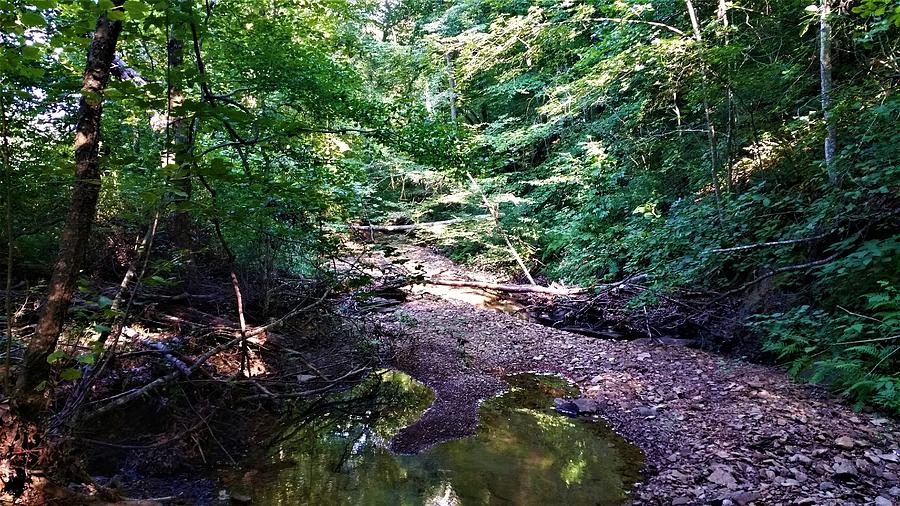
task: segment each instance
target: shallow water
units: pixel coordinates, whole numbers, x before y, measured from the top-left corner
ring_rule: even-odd
[[[553,411],[553,398],[578,396],[577,388],[559,377],[525,374],[506,377],[511,388],[506,394],[482,403],[477,435],[440,444],[418,455],[395,455],[387,450],[387,441],[401,428],[417,419],[434,398],[430,390],[401,372],[389,371],[336,401],[340,403],[322,421],[286,435],[287,439],[273,446],[267,457],[269,465],[290,460],[297,465],[267,474],[262,479],[244,480],[231,488],[249,495],[257,505],[501,505],[610,505],[623,503],[629,487],[638,480],[642,459],[640,452],[600,422],[568,418]]]

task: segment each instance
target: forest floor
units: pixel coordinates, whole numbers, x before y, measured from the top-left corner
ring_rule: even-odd
[[[585,396],[596,400],[597,413],[646,454],[645,479],[633,490],[633,504],[875,504],[881,506],[900,503],[900,428],[896,422],[876,414],[854,412],[843,402],[820,389],[794,383],[780,370],[681,346],[596,339],[552,329],[495,309],[502,299],[481,290],[431,285],[414,285],[403,304],[383,310],[376,317],[395,334],[395,366],[434,389],[436,400],[422,418],[399,433],[391,443],[396,452],[413,453],[443,441],[472,434],[477,424],[479,401],[504,391],[503,375],[524,371],[559,374],[578,384]],[[499,281],[494,275],[468,271],[429,249],[402,240],[389,242],[388,257],[379,251],[366,253],[372,273],[398,264],[410,272],[449,279]]]

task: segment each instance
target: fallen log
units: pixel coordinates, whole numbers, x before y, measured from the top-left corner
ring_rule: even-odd
[[[427,279],[419,282],[415,282],[412,284],[429,284],[447,286],[474,288],[512,293],[539,293],[543,294],[564,296],[569,295],[574,295],[586,293],[587,289],[580,287],[546,287],[538,285],[526,285],[494,283],[474,281],[456,280]]]
[[[617,282],[586,287],[546,287],[538,285],[528,285],[493,283],[463,280],[427,279],[415,281],[409,284],[427,284],[474,288],[512,293],[537,293],[558,296],[582,295],[594,291],[607,291],[620,289],[626,286],[639,283],[650,278],[645,274],[638,274]]]
[[[487,220],[492,218],[491,214],[482,215],[431,222],[425,222],[403,225],[360,225],[350,224],[349,228],[356,231],[385,233],[400,232],[406,232],[424,228],[441,227],[471,221],[476,221]]]

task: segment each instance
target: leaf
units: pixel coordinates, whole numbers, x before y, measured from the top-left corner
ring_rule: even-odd
[[[75,380],[81,377],[82,373],[79,369],[71,368],[65,368],[60,373],[60,379],[64,381],[68,381]]]
[[[130,18],[136,20],[142,20],[147,17],[152,8],[149,5],[142,1],[138,0],[127,0],[124,5],[124,8]]]
[[[66,353],[63,351],[56,351],[47,356],[47,361],[49,364],[53,364],[59,361],[65,357]]]
[[[101,295],[98,300],[98,304],[100,308],[105,308],[109,307],[113,304],[113,300],[105,296]]]
[[[45,22],[44,17],[40,13],[32,11],[23,11],[20,15],[20,20],[22,24],[28,27],[40,27],[44,26]]]
[[[76,359],[77,362],[88,365],[93,365],[97,359],[93,353],[87,353],[85,354],[79,355]]]

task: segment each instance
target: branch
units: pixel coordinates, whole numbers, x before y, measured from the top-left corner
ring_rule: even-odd
[[[86,416],[86,419],[91,419],[106,413],[131,401],[163,386],[173,381],[184,374],[187,378],[207,361],[215,355],[241,341],[245,336],[238,336],[222,344],[213,348],[202,355],[185,371],[179,369],[167,375],[161,377],[141,387],[130,390],[105,399],[96,401],[91,404],[106,402],[106,403]]]
[[[717,300],[739,293],[750,287],[759,283],[767,279],[782,273],[809,269],[822,266],[835,260],[842,254],[840,252],[823,259],[806,263],[781,267],[773,270],[766,274],[758,277],[744,284],[721,295]]]
[[[825,233],[810,237],[796,239],[759,243],[726,248],[718,248],[705,251],[705,253],[719,253],[739,251],[752,250],[756,249],[794,244],[815,241],[827,237],[831,232]]]
[[[403,225],[358,225],[350,224],[349,228],[353,230],[386,233],[411,231],[416,229],[423,228],[446,226],[471,221],[478,221],[491,219],[492,215],[487,214],[461,218],[457,218],[446,220],[430,222],[425,222]]]
[[[538,285],[527,285],[505,284],[473,281],[459,280],[426,279],[425,280],[413,282],[412,284],[428,284],[448,286],[465,287],[475,288],[513,293],[538,293],[561,296],[582,294],[588,291],[583,287],[563,288],[546,287]]]

